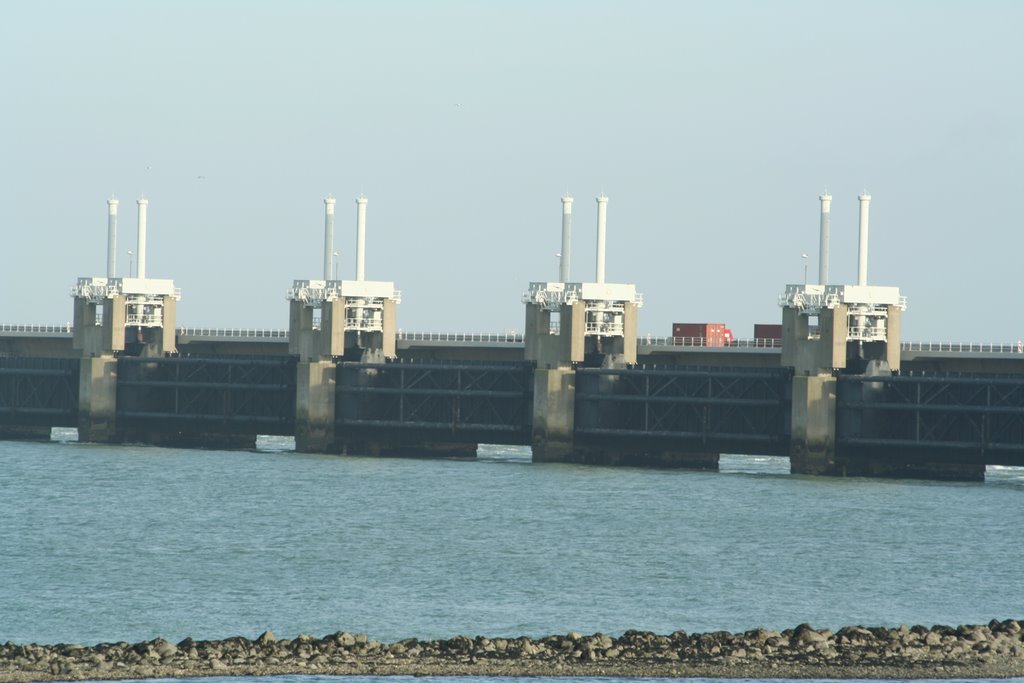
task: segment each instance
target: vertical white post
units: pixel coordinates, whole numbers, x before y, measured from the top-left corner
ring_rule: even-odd
[[[116,278],[116,250],[117,222],[118,200],[113,197],[107,201],[108,205],[108,242],[107,265],[107,278]]]
[[[365,242],[366,220],[366,211],[368,200],[365,196],[361,196],[356,199],[357,209],[356,259],[356,280],[363,281],[365,276]]]
[[[819,260],[818,285],[828,285],[829,257],[830,207],[832,197],[827,192],[819,196],[821,204],[819,248]]]
[[[598,207],[597,228],[597,248],[596,271],[596,283],[600,284],[605,282],[605,262],[606,240],[606,216],[608,197],[603,194],[596,198]]]
[[[562,233],[560,258],[559,281],[565,283],[569,281],[570,277],[570,261],[571,239],[572,207],[573,197],[568,194],[561,198],[562,206]]]
[[[867,285],[868,257],[868,241],[869,207],[871,197],[865,192],[859,196],[860,205],[859,228],[859,247],[858,270],[858,285],[862,286]]]
[[[334,238],[334,217],[336,200],[329,195],[324,199],[325,209],[325,231],[324,235],[323,276],[324,280],[332,280],[332,261],[334,250],[333,246]]]
[[[141,279],[146,279],[146,241],[148,200],[143,197],[137,200],[138,208],[138,231],[137,254],[137,277]]]

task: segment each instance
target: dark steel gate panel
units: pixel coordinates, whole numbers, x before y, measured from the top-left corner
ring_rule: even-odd
[[[144,358],[123,356],[118,359],[117,416],[119,429],[162,433],[200,431],[222,434],[251,434],[294,435],[296,376],[295,358],[196,358],[192,357]]]
[[[531,436],[533,384],[533,365],[522,363],[483,363],[404,362],[375,364],[345,362],[339,364],[337,373],[336,424],[338,434],[384,436],[389,429],[396,435],[417,433],[449,442],[470,443],[477,442],[515,444],[529,444]]]
[[[1024,377],[912,375],[878,377],[840,376],[837,385],[837,454],[846,459],[896,457],[901,460],[974,464],[1024,465]]]
[[[629,438],[638,443],[657,441],[682,451],[780,455],[788,454],[791,401],[791,374],[789,370],[701,369],[668,369],[630,368],[626,369],[578,369],[576,373],[576,394],[575,433],[578,438]]]
[[[76,427],[79,401],[79,378],[80,364],[78,359],[26,358],[4,357],[0,359],[0,425],[19,427]]]

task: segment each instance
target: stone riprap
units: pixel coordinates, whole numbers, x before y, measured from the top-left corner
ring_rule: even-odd
[[[985,625],[882,628],[850,626],[834,631],[803,625],[783,631],[760,629],[740,633],[718,632],[688,634],[680,630],[667,636],[631,630],[619,637],[573,633],[536,638],[495,638],[459,636],[443,640],[420,641],[414,638],[386,644],[361,635],[342,632],[320,638],[305,635],[279,640],[269,631],[252,641],[240,636],[217,641],[195,641],[188,638],[176,644],[160,639],[137,643],[105,643],[93,646],[16,644],[0,645],[0,681],[111,679],[236,675],[254,676],[288,674],[371,675],[604,676],[648,677],[653,676],[751,678],[960,678],[1024,676],[1024,623],[1015,620],[993,621]]]

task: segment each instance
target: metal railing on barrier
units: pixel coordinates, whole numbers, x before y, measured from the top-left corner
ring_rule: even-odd
[[[726,342],[722,340],[711,340],[701,337],[653,337],[649,335],[637,338],[640,346],[674,346],[724,348],[781,348],[781,339],[737,339]]]
[[[176,333],[180,336],[228,338],[258,338],[287,340],[289,332],[285,329],[236,328],[202,328],[178,327]]]
[[[73,326],[69,321],[68,323],[57,325],[32,325],[10,324],[0,324],[0,333],[25,334],[64,335],[70,335],[73,331]]]
[[[906,351],[929,352],[979,353],[1016,354],[1024,354],[1024,342],[1020,341],[1012,344],[968,343],[933,342],[901,342],[901,350]]]
[[[453,333],[443,332],[439,333],[429,332],[408,332],[399,330],[396,335],[396,339],[400,341],[451,342],[482,343],[523,343],[524,339],[522,334],[517,332],[499,333]]]
[[[782,343],[781,339],[737,339],[726,342],[698,337],[655,337],[651,335],[638,336],[638,345],[645,347],[694,347],[754,349],[781,349]],[[1024,340],[1012,343],[942,342],[925,342],[907,341],[900,344],[901,351],[949,353],[1024,354]],[[400,330],[395,334],[398,341],[519,344],[524,342],[523,334],[515,331],[500,333],[424,332],[413,332]],[[288,330],[279,328],[216,328],[180,326],[175,330],[179,336],[236,339],[263,339],[284,341],[288,339]],[[71,336],[74,330],[73,324],[67,323],[52,325],[0,323],[0,335],[14,335]]]

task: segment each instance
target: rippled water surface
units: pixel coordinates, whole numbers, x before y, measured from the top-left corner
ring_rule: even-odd
[[[289,441],[265,439],[257,452],[198,451],[89,444],[0,442],[0,641],[73,642],[254,636],[269,628],[282,637],[350,630],[383,640],[477,634],[504,636],[581,632],[745,630],[759,626],[786,628],[804,622],[832,628],[851,623],[881,625],[986,622],[992,618],[1024,618],[1024,471],[992,468],[985,485],[789,476],[786,459],[724,457],[721,473],[532,464],[525,450],[484,446],[477,461],[382,459],[295,454]]]

